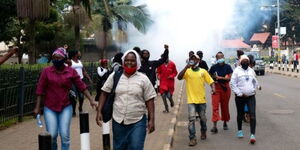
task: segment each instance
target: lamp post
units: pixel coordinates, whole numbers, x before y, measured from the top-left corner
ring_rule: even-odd
[[[280,50],[281,41],[280,43],[281,39],[280,41],[280,32],[281,34],[280,29],[280,0],[277,0],[277,5],[263,6],[261,8],[262,11],[264,8],[273,7],[277,7],[277,28],[278,42],[278,50]]]
[[[280,50],[281,41],[280,43],[281,40],[280,39],[280,5],[279,0],[277,0],[277,21],[278,35],[278,50]]]

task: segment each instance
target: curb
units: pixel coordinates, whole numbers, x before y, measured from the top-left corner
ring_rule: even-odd
[[[300,78],[300,73],[290,72],[285,72],[277,70],[275,71],[276,70],[266,69],[266,72],[274,74],[286,76],[296,78]]]
[[[178,115],[181,104],[182,100],[181,102],[182,97],[183,89],[184,82],[182,82],[179,93],[177,100],[178,103],[174,106],[175,108],[175,110],[173,112],[174,116],[172,118],[170,122],[170,127],[168,131],[168,140],[167,144],[164,145],[163,150],[170,150],[172,148],[175,134],[177,122]]]

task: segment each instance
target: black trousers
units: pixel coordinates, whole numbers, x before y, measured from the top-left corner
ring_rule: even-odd
[[[245,104],[246,106],[247,104],[250,117],[250,128],[251,134],[255,134],[256,124],[256,112],[255,114],[256,108],[256,100],[255,95],[245,98],[243,97],[237,97],[236,95],[235,99],[237,111],[237,120],[238,130],[242,130],[242,123],[244,115],[245,111],[244,113]]]

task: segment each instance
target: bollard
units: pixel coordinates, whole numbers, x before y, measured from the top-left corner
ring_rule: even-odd
[[[103,130],[102,134],[103,138],[103,150],[111,150],[110,139],[110,125],[109,121],[105,123],[103,123]]]
[[[90,150],[90,145],[89,128],[89,117],[87,112],[81,112],[80,115],[80,129],[81,145],[81,150]]]
[[[38,137],[39,146],[39,150],[52,150],[52,139],[50,134],[46,132],[39,134]]]

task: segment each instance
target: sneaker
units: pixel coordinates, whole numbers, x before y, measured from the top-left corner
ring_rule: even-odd
[[[251,134],[250,138],[250,142],[251,144],[255,144],[256,140],[255,136],[253,135],[255,134]]]
[[[215,134],[218,133],[218,129],[215,127],[213,127],[210,131]]]
[[[164,110],[163,113],[169,113],[169,111],[168,110]]]
[[[207,137],[206,132],[207,131],[201,131],[201,140],[206,140]]]
[[[238,138],[243,138],[244,136],[244,134],[242,130],[239,130],[236,135]]]
[[[189,143],[189,146],[193,146],[197,145],[197,140],[194,138],[195,139],[191,139]]]

